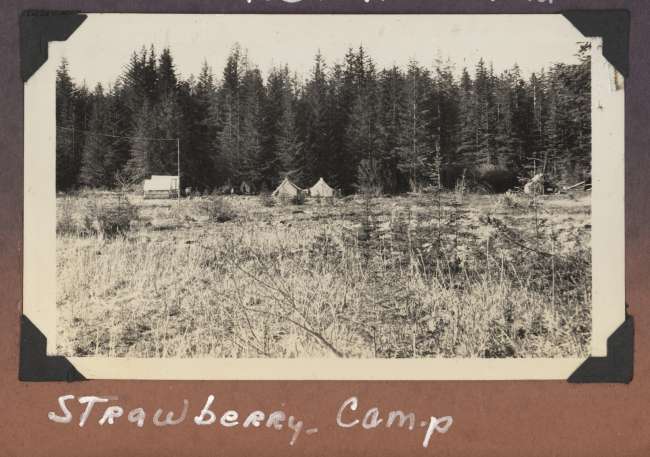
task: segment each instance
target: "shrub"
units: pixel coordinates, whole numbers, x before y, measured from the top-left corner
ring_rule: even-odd
[[[513,207],[517,207],[518,205],[517,201],[511,196],[505,194],[501,196],[500,201],[501,205],[508,208]]]
[[[482,168],[479,168],[476,173],[475,181],[488,186],[496,193],[504,192],[517,186],[518,184],[518,180],[517,173],[511,170],[505,168],[489,167]]]
[[[476,193],[501,193],[520,185],[516,172],[507,168],[486,165],[454,164],[444,166],[441,175],[441,181],[444,186],[452,189],[458,181],[464,177],[466,182],[467,190]]]
[[[262,184],[262,186],[260,192],[260,202],[262,206],[270,208],[275,206],[276,203],[274,199],[271,195],[271,193],[267,188],[266,184]]]
[[[220,195],[231,195],[231,194],[234,189],[232,185],[228,182],[227,183],[220,187],[218,191]]]
[[[229,221],[235,218],[236,215],[227,200],[222,197],[218,197],[216,198],[212,198],[202,201],[198,206],[199,210],[205,215],[206,215],[209,222],[214,222],[221,223]]]
[[[306,197],[304,193],[300,192],[297,193],[297,194],[293,196],[290,200],[291,204],[299,206],[304,204],[306,200]]]
[[[65,196],[61,204],[57,205],[56,222],[56,234],[65,235],[77,234],[78,232],[74,216],[74,207],[73,200]]]
[[[123,235],[129,231],[133,222],[139,220],[138,216],[137,207],[131,204],[128,199],[124,197],[120,197],[117,203],[112,202],[110,203],[97,204],[91,205],[89,213],[86,215],[85,222],[86,229],[95,234],[101,233],[108,238],[114,238],[119,235]]]

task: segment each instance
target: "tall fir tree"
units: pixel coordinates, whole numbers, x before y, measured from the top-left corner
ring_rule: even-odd
[[[411,59],[405,76],[404,95],[404,107],[401,114],[401,123],[403,127],[400,133],[398,150],[401,160],[399,167],[408,177],[409,183],[412,190],[418,190],[432,171],[433,150],[429,126],[430,119],[429,102],[431,87],[431,81],[429,71],[419,66],[417,61]]]
[[[403,93],[404,85],[404,76],[398,67],[394,66],[389,70],[381,71],[379,86],[380,96],[380,141],[379,145],[385,189],[390,192],[395,192],[408,186],[408,181],[404,179],[399,167],[400,160],[399,145],[399,137],[402,127],[402,114],[405,110]]]
[[[78,90],[68,72],[68,61],[64,58],[56,72],[56,124],[57,128],[56,139],[56,190],[66,190],[77,184],[77,177],[80,161],[77,136],[75,132],[77,118],[75,110],[75,104]]]
[[[331,175],[333,166],[330,160],[329,153],[327,146],[328,142],[327,108],[328,98],[328,89],[326,77],[326,64],[319,50],[315,58],[314,66],[311,72],[311,76],[305,86],[304,96],[301,100],[300,111],[302,115],[298,117],[299,132],[303,134],[301,138],[305,158],[306,174],[313,182],[323,176],[328,181]]]
[[[496,75],[491,65],[479,60],[472,77],[465,67],[457,78],[451,58],[443,61],[440,52],[431,71],[412,60],[407,68],[377,69],[365,48],[349,49],[341,63],[327,65],[319,52],[308,77],[302,82],[288,66],[270,68],[266,79],[237,43],[232,47],[219,81],[206,61],[197,77],[181,78],[176,71],[171,49],[165,48],[158,57],[152,45],[133,54],[114,84],[92,91],[72,80],[66,60],[61,61],[56,80],[56,125],[57,190],[65,190],[79,185],[114,186],[114,174],[127,172],[133,180],[147,179],[153,174],[176,174],[179,140],[182,181],[192,187],[215,187],[249,178],[271,188],[288,175],[300,185],[310,186],[320,177],[347,193],[365,185],[378,191],[398,192],[431,184],[453,186],[460,169],[470,170],[473,179],[481,180],[495,169],[518,176],[544,172],[565,183],[588,179],[591,173],[590,52],[588,44],[580,44],[577,64],[556,64],[535,73],[525,82],[517,65]]]

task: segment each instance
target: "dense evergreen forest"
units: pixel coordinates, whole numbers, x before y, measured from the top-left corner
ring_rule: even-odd
[[[249,179],[271,188],[287,177],[300,186],[312,185],[321,177],[347,194],[361,188],[381,194],[416,190],[428,185],[451,187],[461,175],[499,191],[518,184],[517,178],[544,172],[558,182],[573,183],[589,178],[591,157],[591,97],[589,45],[577,43],[576,50],[580,64],[573,65],[558,63],[525,79],[517,65],[497,75],[484,60],[457,76],[452,60],[438,58],[429,69],[412,59],[407,67],[379,69],[363,47],[349,50],[341,63],[328,65],[318,52],[309,76],[303,81],[287,66],[270,68],[266,79],[238,44],[234,45],[219,77],[205,61],[199,76],[180,79],[169,48],[158,55],[153,47],[134,53],[121,76],[108,88],[99,84],[92,89],[71,79],[67,62],[63,59],[56,76],[56,177],[57,191],[87,186],[109,188],[141,181],[153,174],[177,174],[177,141],[179,137],[182,187],[217,188]]]

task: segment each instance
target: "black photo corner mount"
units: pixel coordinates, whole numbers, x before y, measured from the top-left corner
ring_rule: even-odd
[[[21,72],[23,82],[27,82],[30,77],[48,60],[48,41],[66,41],[78,27],[83,23],[87,16],[76,11],[24,11],[20,19]]]
[[[604,58],[624,77],[628,77],[629,32],[630,14],[628,10],[619,10],[577,11],[568,11],[560,13],[586,37],[602,37],[603,41],[602,50]]]
[[[602,47],[603,57],[624,77],[628,77],[629,37],[630,14],[628,10],[620,10],[574,11],[561,12],[563,16],[586,37],[602,37],[603,42]],[[626,318],[624,322],[607,340],[607,357],[590,357],[566,380],[571,383],[630,383],[633,377],[634,331],[633,317],[628,315],[626,310]]]
[[[24,11],[20,19],[21,75],[24,83],[48,60],[48,42],[53,41],[66,41],[85,20],[87,16],[75,11]],[[47,356],[46,352],[47,340],[43,334],[24,314],[21,318],[21,333],[19,371],[19,380],[35,382],[70,382],[87,380],[64,356]]]
[[[46,352],[47,338],[25,315],[21,315],[21,333],[20,350],[19,373],[19,380],[27,382],[66,382],[83,381],[87,380],[64,356],[47,356]]]
[[[633,378],[634,340],[634,326],[633,317],[628,315],[626,310],[626,319],[612,335],[607,340],[607,357],[590,357],[566,380],[571,383],[623,383],[627,384],[631,382]]]

